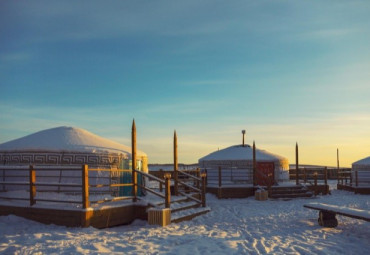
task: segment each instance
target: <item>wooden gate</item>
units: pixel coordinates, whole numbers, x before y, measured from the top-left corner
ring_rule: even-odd
[[[257,171],[256,175],[257,179],[257,185],[264,186],[270,186],[274,184],[274,162],[257,162]]]

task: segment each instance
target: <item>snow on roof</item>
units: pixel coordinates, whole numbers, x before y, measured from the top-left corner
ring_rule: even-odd
[[[199,159],[199,161],[220,160],[253,160],[253,150],[250,145],[235,145],[230,147],[211,153],[208,155]],[[257,160],[275,161],[278,160],[287,160],[284,157],[270,153],[264,150],[262,150],[256,149],[256,156]]]
[[[19,151],[35,152],[38,151],[67,152],[101,153],[114,153],[131,155],[131,148],[113,141],[103,138],[83,129],[63,126],[40,131],[24,137],[0,144],[0,152]],[[146,156],[145,152],[138,151],[137,156]]]
[[[370,165],[370,155],[369,157],[362,159],[353,163],[352,165]]]

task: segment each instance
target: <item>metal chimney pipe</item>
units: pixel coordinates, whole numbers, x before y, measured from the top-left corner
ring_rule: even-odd
[[[245,144],[245,135],[246,131],[244,130],[242,130],[242,145],[244,148]]]

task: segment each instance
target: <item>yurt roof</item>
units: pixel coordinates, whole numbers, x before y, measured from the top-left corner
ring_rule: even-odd
[[[369,157],[362,159],[353,163],[352,165],[370,165],[370,155]]]
[[[101,137],[81,128],[63,126],[40,131],[24,137],[0,144],[0,152],[11,152],[15,151],[24,152],[50,151],[51,152],[72,152],[95,153],[110,153],[125,154],[131,157],[131,148],[113,141]],[[145,152],[137,151],[137,156],[146,156]]]
[[[223,160],[253,160],[253,148],[249,145],[236,145],[223,149],[213,152],[206,156],[199,159],[199,161]],[[264,150],[256,149],[256,159],[259,161],[263,160],[266,161],[287,160],[283,157],[278,155],[273,154]]]

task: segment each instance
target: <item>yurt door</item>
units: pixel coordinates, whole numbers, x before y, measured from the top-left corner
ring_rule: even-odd
[[[257,162],[257,171],[256,175],[257,179],[257,185],[264,186],[266,186],[273,185],[274,181],[274,162]]]

